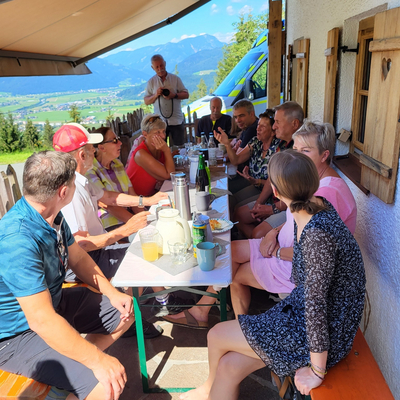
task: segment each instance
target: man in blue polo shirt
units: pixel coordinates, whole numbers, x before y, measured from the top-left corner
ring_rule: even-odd
[[[22,375],[72,392],[68,399],[118,399],[126,382],[126,373],[119,361],[103,352],[130,327],[133,321],[132,299],[112,286],[95,263],[75,241],[59,210],[71,201],[75,191],[75,176],[76,162],[69,154],[53,152],[40,152],[32,155],[25,164],[23,179],[24,197],[0,220],[0,365],[3,370]],[[65,289],[61,287],[66,271],[69,267],[84,282],[97,289],[98,294],[84,287]],[[80,333],[87,333],[86,339],[82,338]]]

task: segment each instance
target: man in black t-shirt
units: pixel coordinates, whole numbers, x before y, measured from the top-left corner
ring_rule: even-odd
[[[204,116],[200,119],[198,125],[196,135],[199,139],[203,131],[208,139],[209,133],[214,132],[214,130],[218,131],[218,127],[219,128],[223,129],[227,134],[230,137],[232,119],[231,116],[221,113],[222,105],[222,100],[217,96],[210,99],[210,106],[211,114]],[[218,141],[215,139],[216,143]]]
[[[237,147],[245,148],[248,143],[251,139],[257,135],[257,129],[258,119],[255,115],[255,111],[253,105],[249,100],[243,99],[236,103],[233,107],[233,117],[237,125],[242,131],[240,136],[235,146]]]

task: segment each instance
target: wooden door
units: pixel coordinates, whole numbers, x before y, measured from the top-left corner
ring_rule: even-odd
[[[373,40],[370,44],[371,58],[371,70],[369,84],[369,100],[367,110],[363,154],[359,157],[362,164],[361,184],[386,203],[393,203],[396,181],[399,155],[400,117],[400,7],[377,14],[375,20]]]

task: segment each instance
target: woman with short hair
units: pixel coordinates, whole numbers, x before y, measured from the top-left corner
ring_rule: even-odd
[[[144,140],[133,152],[126,170],[135,191],[138,195],[151,196],[155,194],[161,187],[164,180],[170,179],[170,173],[175,171],[173,157],[170,149],[165,141],[166,137],[166,124],[158,114],[152,114],[144,117],[141,124],[141,128]]]

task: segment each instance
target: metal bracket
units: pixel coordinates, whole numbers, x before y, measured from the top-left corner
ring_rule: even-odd
[[[357,54],[358,54],[359,48],[359,43],[357,43],[357,48],[353,49],[349,49],[348,46],[342,46],[338,48],[344,53],[349,52],[353,52]]]

